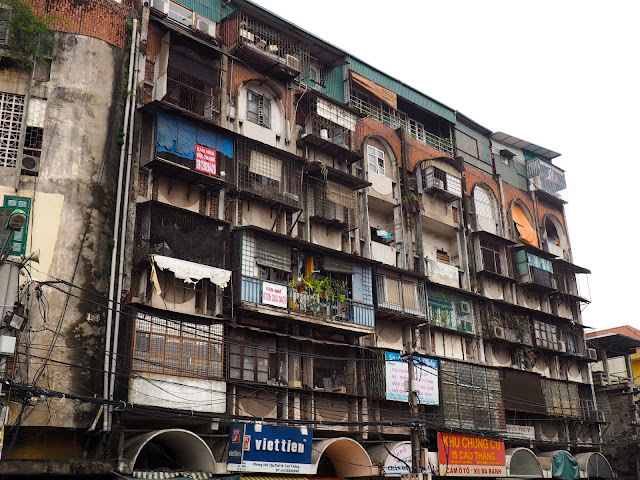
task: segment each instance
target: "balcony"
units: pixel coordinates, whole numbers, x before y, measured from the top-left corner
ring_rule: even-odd
[[[377,308],[389,314],[395,319],[399,319],[398,314],[405,316],[411,317],[418,321],[423,321],[427,318],[425,286],[423,282],[415,278],[388,270],[381,270],[377,272],[376,278],[377,292]]]
[[[459,269],[457,266],[448,264],[434,259],[427,259],[427,276],[430,281],[457,288],[460,288],[459,273]]]
[[[564,171],[539,157],[536,157],[526,160],[526,171],[527,177],[535,188],[537,193],[542,193],[545,199],[556,202],[564,203],[559,192],[566,188],[566,184]]]
[[[374,328],[374,306],[346,298],[341,301],[337,298],[325,297],[305,291],[301,291],[287,284],[277,283],[257,278],[243,276],[241,287],[241,301],[253,304],[281,309],[282,313],[292,318],[310,317],[318,321],[348,325],[357,325]]]
[[[453,174],[433,166],[428,166],[421,170],[421,181],[422,185],[421,192],[435,193],[446,201],[452,201],[460,199],[462,195],[461,177],[459,173]],[[422,162],[425,166],[432,162]]]
[[[439,327],[445,329],[457,331],[463,333],[473,334],[475,330],[473,308],[471,302],[464,300],[453,294],[441,295],[428,297],[428,304],[429,322],[431,326]]]
[[[137,205],[136,222],[133,250],[133,262],[134,266],[148,265],[150,255],[159,255],[219,268],[226,268],[228,261],[227,257],[230,245],[230,232],[228,223],[156,201],[148,201]]]
[[[488,232],[481,231],[473,233],[473,241],[475,256],[476,269],[477,273],[482,274],[497,280],[505,282],[514,282],[508,246],[514,243],[513,242]]]
[[[354,150],[354,137],[357,119],[357,115],[347,109],[332,103],[320,96],[307,93],[299,105],[298,120],[302,127],[298,141],[299,146],[309,145],[329,155],[336,160],[343,161],[349,164],[361,159],[363,155]]]
[[[407,135],[429,146],[434,148],[447,155],[453,157],[453,146],[451,140],[447,138],[442,138],[427,131],[421,123],[408,117],[406,114],[386,107],[383,108],[382,104],[374,104],[367,101],[357,94],[352,94],[350,98],[350,106],[354,109],[362,114],[394,129],[401,127],[405,129]]]
[[[303,159],[294,155],[258,142],[243,137],[238,139],[236,143],[235,154],[237,165],[237,187],[241,195],[249,198],[257,202],[273,206],[281,206],[287,210],[298,210],[302,209],[301,198],[301,186]]]
[[[220,30],[223,43],[230,47],[231,53],[255,69],[267,75],[285,79],[297,77],[304,70],[309,68],[310,55],[308,46],[283,33],[273,26],[241,11],[237,11],[223,19]]]
[[[518,274],[520,283],[532,289],[540,291],[544,293],[550,293],[556,291],[556,281],[554,277],[553,265],[550,259],[539,256],[529,252],[524,249],[520,249],[515,252],[516,273]]]
[[[356,225],[356,199],[355,192],[346,186],[334,181],[309,177],[307,182],[308,192],[308,206],[309,216],[312,221],[334,228],[342,230],[352,230]]]

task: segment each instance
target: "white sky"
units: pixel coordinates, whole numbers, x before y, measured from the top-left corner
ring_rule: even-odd
[[[253,0],[260,5],[467,116],[493,131],[502,131],[563,154],[554,163],[566,170],[567,186],[564,195],[575,264],[592,269],[588,279],[592,302],[584,311],[583,324],[600,329],[626,324],[640,328],[640,317],[635,310],[636,281],[640,267],[640,254],[631,235],[640,235],[640,222],[632,219],[639,206],[630,198],[637,195],[632,182],[639,171],[625,168],[640,157],[634,139],[640,135],[640,124],[636,116],[640,111],[640,1],[503,1],[449,0],[436,2],[398,0],[390,2],[354,0],[324,0],[320,2],[302,2],[291,0]]]

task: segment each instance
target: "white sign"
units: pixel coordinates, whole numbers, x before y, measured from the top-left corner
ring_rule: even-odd
[[[384,463],[383,467],[384,475],[387,476],[393,476],[397,477],[406,474],[411,473],[412,461],[412,452],[410,443],[402,443],[391,450]]]
[[[509,437],[512,438],[528,439],[535,440],[535,428],[532,426],[510,425],[506,425],[506,432]]]
[[[263,282],[262,287],[262,304],[277,306],[275,307],[287,308],[288,295],[287,294],[287,286],[278,284],[275,284],[267,282]]]
[[[438,367],[437,360],[430,359],[422,357],[414,357],[414,377],[419,386],[418,399],[419,404],[434,405],[439,404],[438,374]],[[408,394],[405,384],[408,380],[408,361],[399,354],[391,352],[385,352],[386,399],[398,401],[408,402]]]

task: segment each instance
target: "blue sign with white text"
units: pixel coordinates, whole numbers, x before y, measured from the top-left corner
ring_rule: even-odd
[[[315,473],[311,465],[312,439],[312,430],[264,425],[248,424],[233,424],[230,431],[227,469],[231,471],[236,471],[307,474]]]

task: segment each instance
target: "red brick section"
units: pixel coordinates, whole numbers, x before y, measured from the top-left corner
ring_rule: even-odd
[[[566,233],[567,229],[564,216],[561,210],[554,206],[544,203],[538,199],[538,205],[539,221],[541,226],[544,226],[543,220],[545,215],[549,214],[553,214],[559,220],[563,227]]]
[[[500,201],[499,188],[498,184],[493,177],[493,176],[474,167],[469,165],[465,165],[465,177],[466,181],[467,195],[472,196],[472,192],[475,185],[479,183],[484,183],[492,190],[498,202]]]
[[[628,325],[623,326],[586,333],[586,338],[593,338],[613,334],[618,334],[640,339],[640,330],[639,330]]]
[[[50,15],[61,19],[54,22],[53,29],[57,31],[87,36],[99,39],[120,48],[125,48],[128,34],[127,22],[128,18],[133,18],[135,11],[129,4],[119,3],[114,0],[25,0],[32,8],[37,15]]]
[[[233,78],[229,80],[232,82],[231,89],[231,94],[236,97],[241,86],[248,81],[264,79],[265,77],[245,67],[239,62],[234,62],[233,67]],[[279,101],[283,108],[286,108],[285,101],[285,91],[282,85],[278,83],[277,87],[282,97]],[[270,81],[267,86],[272,89],[276,85],[275,81]]]
[[[407,147],[407,156],[409,164],[408,169],[409,171],[413,171],[417,164],[422,161],[428,159],[447,157],[448,158],[453,158],[436,149],[410,137],[405,137]]]
[[[147,40],[147,61],[155,63],[156,60],[161,48],[163,35],[160,31],[156,29],[152,26],[150,26],[148,31]]]
[[[383,138],[389,143],[398,162],[401,163],[401,142],[399,137],[395,130],[372,119],[368,118],[363,118],[358,121],[356,128],[356,144],[358,149],[362,150],[363,143],[366,138],[373,135]]]
[[[526,193],[517,188],[510,185],[503,181],[506,208],[510,209],[512,201],[516,199],[520,200],[529,210],[532,220],[534,217],[534,211],[533,202],[528,193]]]

